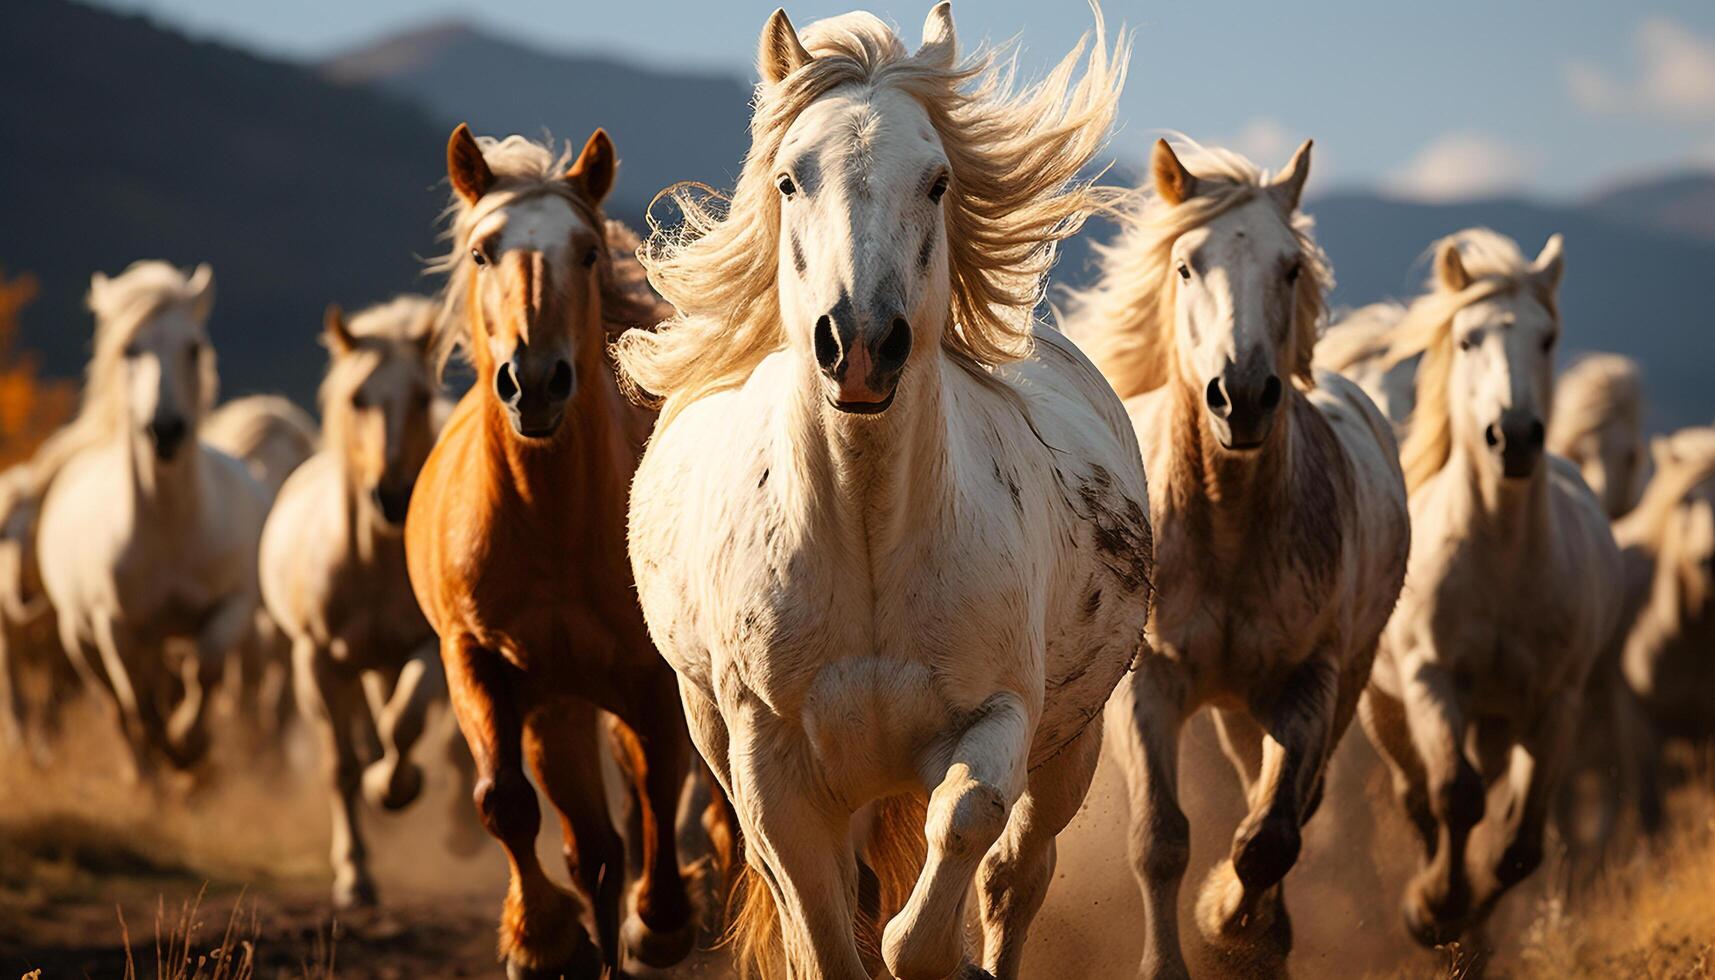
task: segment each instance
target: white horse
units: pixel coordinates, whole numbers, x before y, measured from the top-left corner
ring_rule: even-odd
[[[1415,408],[1402,452],[1414,533],[1405,589],[1385,635],[1361,710],[1365,727],[1391,769],[1395,793],[1423,839],[1424,865],[1406,893],[1405,918],[1414,937],[1430,946],[1481,926],[1505,890],[1528,876],[1542,861],[1544,827],[1580,713],[1588,673],[1621,614],[1619,555],[1602,508],[1571,465],[1543,451],[1552,398],[1552,354],[1560,329],[1556,296],[1562,273],[1561,239],[1552,236],[1534,263],[1524,258],[1512,241],[1485,229],[1471,229],[1437,243],[1433,289],[1413,304],[1391,338],[1394,358],[1422,354]],[[1504,780],[1499,807],[1485,815],[1485,789]]]
[[[1028,320],[1055,244],[1099,199],[1076,179],[1104,141],[1124,74],[1125,41],[1108,51],[1099,30],[1082,82],[1072,85],[1081,46],[1034,88],[1015,93],[991,55],[960,66],[948,4],[932,9],[915,55],[876,17],[860,12],[816,23],[801,38],[781,11],[763,29],[753,143],[730,204],[714,207],[681,190],[687,233],[655,236],[642,254],[652,281],[681,312],[656,332],[628,331],[616,354],[635,385],[666,400],[632,489],[631,556],[650,633],[676,672],[693,736],[734,804],[747,839],[750,897],[737,925],[742,968],[799,978],[865,980],[872,975],[853,937],[859,879],[852,816],[879,800],[863,853],[879,879],[881,952],[888,975],[908,980],[940,979],[961,969],[967,891],[976,877],[990,974],[1017,976],[1026,932],[1052,878],[1055,838],[1084,798],[1100,749],[1100,708],[1139,648],[1151,585],[1148,496],[1136,442],[1117,399],[1070,342]]]
[[[1151,479],[1151,522],[1156,531],[1157,582],[1143,663],[1120,684],[1106,710],[1106,739],[1124,771],[1131,795],[1131,859],[1146,900],[1143,976],[1186,976],[1177,933],[1176,895],[1189,855],[1189,829],[1177,801],[1180,726],[1201,706],[1211,703],[1221,739],[1249,798],[1250,810],[1235,834],[1229,859],[1216,866],[1198,902],[1198,924],[1212,943],[1277,959],[1291,946],[1280,882],[1299,856],[1301,827],[1318,805],[1329,758],[1352,718],[1370,673],[1376,642],[1398,597],[1410,541],[1405,490],[1389,423],[1355,384],[1310,366],[1331,275],[1299,204],[1311,160],[1307,142],[1274,179],[1234,153],[1192,146],[1188,164],[1160,140],[1152,158],[1154,193],[1124,217],[1117,243],[1102,249],[1102,275],[1090,290],[1075,294],[1066,327],[1126,401]]]
[[[138,768],[148,770],[159,756],[182,768],[196,763],[207,749],[206,706],[225,659],[250,629],[257,603],[256,548],[267,497],[242,463],[199,442],[198,429],[215,396],[215,361],[204,327],[213,299],[212,271],[203,264],[188,278],[166,263],[144,260],[114,279],[95,274],[88,299],[97,321],[95,350],[77,425],[91,425],[94,439],[68,460],[44,499],[38,542],[43,585],[57,615],[61,641],[82,674],[108,692]],[[191,639],[196,649],[175,677],[166,655],[169,640]]]
[[[249,395],[223,403],[204,420],[200,436],[205,443],[244,462],[255,480],[262,486],[270,500],[274,500],[288,476],[317,450],[319,442],[317,427],[308,414],[287,399],[277,395]]]
[[[1415,401],[1415,377],[1420,357],[1389,358],[1389,337],[1406,312],[1406,307],[1398,303],[1380,302],[1351,311],[1329,325],[1317,345],[1314,363],[1316,368],[1339,373],[1359,386],[1387,418],[1397,434],[1403,435]]]
[[[436,637],[414,599],[406,569],[402,527],[412,487],[434,441],[432,401],[435,387],[431,329],[439,308],[427,297],[403,296],[347,319],[336,305],[326,312],[325,339],[333,358],[320,394],[325,446],[286,481],[264,527],[260,558],[262,593],[270,614],[291,639],[300,700],[321,735],[333,798],[334,900],[340,908],[376,899],[354,810],[359,787],[372,806],[399,810],[419,795],[422,770],[407,758],[423,728],[425,711],[446,692]],[[359,730],[379,740],[380,754],[365,767]]]
[[[1636,362],[1622,355],[1603,353],[1581,357],[1562,373],[1555,386],[1555,413],[1547,434],[1547,450],[1575,464],[1611,519],[1618,520],[1639,501],[1645,473],[1645,441],[1643,431],[1643,401],[1641,375]]]

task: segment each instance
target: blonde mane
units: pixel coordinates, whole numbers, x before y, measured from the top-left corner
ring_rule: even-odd
[[[199,297],[189,277],[175,267],[161,260],[137,260],[118,276],[94,284],[85,299],[96,320],[93,355],[86,370],[86,380],[77,415],[66,427],[53,454],[45,458],[63,462],[59,455],[117,433],[124,427],[127,410],[126,389],[121,377],[126,348],[142,326],[167,309],[194,304]],[[218,392],[218,378],[213,345],[203,344],[199,354],[199,413],[205,415],[211,410]]]
[[[1641,376],[1637,363],[1625,356],[1603,353],[1582,357],[1563,373],[1555,388],[1555,411],[1547,438],[1547,449],[1562,456],[1582,438],[1600,429],[1611,420],[1621,419],[1632,429],[1641,428],[1642,414]]]
[[[576,156],[569,144],[555,150],[551,138],[538,142],[514,134],[501,140],[485,136],[475,139],[496,182],[474,205],[453,192],[443,216],[448,225],[441,238],[453,243],[448,253],[431,261],[428,271],[447,275],[433,329],[434,364],[437,378],[452,355],[468,341],[467,302],[476,268],[462,243],[483,217],[537,195],[551,195],[566,201],[580,218],[603,237],[604,246],[597,263],[604,334],[611,339],[634,327],[651,329],[672,312],[650,288],[636,255],[639,243],[638,235],[619,222],[606,219],[601,210],[563,178]]]
[[[1078,175],[1105,141],[1128,60],[1129,39],[1122,36],[1109,51],[1098,9],[1092,46],[1089,34],[1037,85],[1015,89],[1014,63],[1000,50],[984,50],[952,69],[909,55],[894,32],[873,15],[853,14],[810,25],[800,36],[813,59],[776,84],[758,87],[750,148],[730,199],[702,185],[680,184],[665,193],[683,214],[683,226],[667,231],[651,220],[651,235],[639,253],[651,282],[680,312],[654,333],[632,331],[615,344],[616,359],[634,398],[666,400],[665,415],[711,391],[740,384],[764,357],[786,345],[778,304],[779,203],[772,172],[783,138],[796,118],[815,101],[844,85],[899,89],[923,106],[950,162],[951,183],[944,202],[951,281],[951,326],[943,335],[944,352],[975,371],[1026,357],[1032,350],[1031,316],[1055,256],[1055,243],[1076,231],[1088,213],[1108,199]],[[1082,79],[1072,82],[1087,45],[1090,49]]]
[[[1101,274],[1089,290],[1069,291],[1068,331],[1123,398],[1161,387],[1171,380],[1174,360],[1174,290],[1170,279],[1172,246],[1178,238],[1257,198],[1267,190],[1272,176],[1235,152],[1182,140],[1177,151],[1183,164],[1198,180],[1198,194],[1177,205],[1168,204],[1148,185],[1136,192],[1136,202],[1121,214],[1122,231],[1113,243],[1096,245]],[[1333,285],[1331,267],[1313,237],[1313,220],[1301,211],[1282,216],[1299,248],[1303,270],[1294,289],[1293,374],[1303,388],[1313,386],[1312,358],[1325,311],[1325,295]]]
[[[1321,335],[1315,348],[1317,362],[1328,370],[1344,373],[1388,353],[1391,333],[1407,313],[1407,308],[1401,303],[1385,301],[1371,304],[1338,316]]]
[[[1483,227],[1462,230],[1431,245],[1429,254],[1436,254],[1448,242],[1454,245],[1472,282],[1463,290],[1448,290],[1432,274],[1425,294],[1412,302],[1390,335],[1388,361],[1390,365],[1421,354],[1423,358],[1416,377],[1416,396],[1400,455],[1409,492],[1413,492],[1442,469],[1451,455],[1451,426],[1448,389],[1452,366],[1452,320],[1459,310],[1493,296],[1528,289],[1558,324],[1559,316],[1555,294],[1539,288],[1531,276],[1534,267],[1511,239]]]

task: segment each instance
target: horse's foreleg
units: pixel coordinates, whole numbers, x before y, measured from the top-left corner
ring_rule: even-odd
[[[317,730],[322,743],[325,771],[332,793],[332,832],[331,861],[334,871],[333,901],[338,908],[372,905],[376,900],[375,888],[367,867],[365,847],[357,820],[356,807],[361,769],[353,741],[353,722],[365,709],[357,681],[343,671],[309,640],[298,640],[293,647],[293,661],[299,702],[306,717]]]
[[[17,751],[26,747],[22,720],[26,713],[21,691],[22,671],[18,658],[19,652],[13,639],[14,627],[10,622],[0,622],[0,745]],[[6,610],[0,610],[0,616],[6,615]]]
[[[1177,801],[1178,745],[1187,696],[1180,669],[1165,658],[1147,651],[1136,671],[1122,679],[1108,703],[1104,715],[1105,739],[1126,780],[1130,805],[1128,854],[1144,898],[1144,946],[1139,975],[1144,978],[1183,978],[1188,976],[1178,934],[1178,891],[1190,857],[1189,824]]]
[[[1543,861],[1545,828],[1571,748],[1581,700],[1576,691],[1553,702],[1523,743],[1514,747],[1507,772],[1508,808],[1491,832],[1482,833],[1470,856],[1470,874],[1476,885],[1474,922],[1484,922],[1504,893],[1533,873]]]
[[[1404,910],[1408,929],[1420,943],[1433,947],[1457,938],[1470,908],[1471,888],[1465,869],[1466,848],[1471,831],[1482,819],[1485,805],[1483,781],[1466,756],[1463,747],[1467,724],[1451,675],[1438,664],[1420,658],[1401,669],[1405,715],[1413,746],[1424,767],[1429,809],[1436,823],[1435,843],[1429,861],[1408,887]]]
[[[637,810],[637,834],[629,846],[641,850],[641,873],[624,926],[625,947],[643,963],[661,969],[685,959],[695,941],[696,920],[680,867],[674,818],[690,767],[691,746],[672,671],[662,667],[652,684],[638,686],[650,692],[639,698],[630,731],[628,772],[633,782],[630,795]]]
[[[967,893],[980,863],[1007,826],[1012,807],[1026,787],[1028,753],[1034,733],[1024,700],[1010,691],[993,695],[984,705],[980,717],[957,739],[940,779],[930,795],[926,819],[927,861],[904,907],[885,927],[882,951],[889,970],[901,980],[938,980],[953,973],[964,960],[963,931]]]
[[[1018,977],[1029,927],[1044,901],[1056,864],[1056,838],[1075,815],[1087,793],[1100,756],[1102,733],[1100,724],[1092,724],[1056,756],[1030,773],[1028,788],[1013,809],[1008,825],[997,846],[984,858],[979,873],[980,912],[984,926],[984,968],[998,980],[1011,980]]]
[[[175,709],[169,725],[168,742],[175,764],[186,768],[201,759],[208,747],[207,717],[212,693],[218,687],[228,657],[240,648],[255,626],[256,598],[254,594],[241,592],[225,599],[203,623],[196,638],[196,657],[184,665],[185,697]]]
[[[601,724],[598,710],[587,701],[570,699],[533,712],[525,727],[525,754],[544,793],[561,815],[563,852],[570,875],[592,904],[597,941],[604,963],[612,970],[619,965],[619,941],[620,903],[625,877],[623,844],[610,819],[598,745]]]
[[[784,953],[786,980],[870,980],[852,933],[857,889],[857,868],[850,835],[851,812],[829,797],[807,757],[794,755],[809,750],[796,735],[781,736],[770,725],[772,715],[755,705],[729,727],[693,719],[693,727],[700,730],[699,743],[707,752],[729,734],[731,743],[714,770],[725,777],[747,836],[747,861],[755,873],[750,886],[767,885]],[[767,942],[766,912],[760,902],[747,901],[735,926],[740,956],[768,959],[765,951],[747,949],[747,939]]]
[[[147,688],[140,694],[133,682],[133,666],[137,648],[131,635],[109,616],[96,616],[92,625],[98,659],[85,665],[90,674],[100,678],[102,688],[112,695],[115,714],[132,755],[134,772],[140,775],[153,771],[157,753],[165,743],[165,725],[159,713],[153,690]],[[69,639],[81,650],[81,643],[74,632]]]
[[[375,807],[396,810],[409,805],[420,793],[423,783],[423,769],[409,757],[422,733],[429,705],[446,694],[445,678],[434,645],[426,643],[413,652],[395,678],[391,691],[385,691],[384,679],[374,671],[365,675],[364,682],[381,749],[381,757],[366,767],[363,776],[364,797]]]
[[[1403,703],[1371,685],[1364,693],[1359,703],[1359,716],[1367,735],[1388,768],[1393,793],[1418,835],[1426,858],[1433,855],[1437,842],[1437,824],[1428,804],[1427,776],[1412,740]]]
[[[500,929],[499,952],[510,977],[595,977],[601,972],[600,955],[579,922],[583,911],[580,902],[550,882],[536,857],[535,840],[541,821],[535,792],[521,766],[523,719],[513,691],[521,676],[507,661],[466,634],[442,639],[441,653],[453,709],[477,767],[473,797],[484,826],[506,849],[510,865],[510,880]]]

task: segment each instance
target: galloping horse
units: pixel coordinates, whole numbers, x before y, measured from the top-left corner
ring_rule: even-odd
[[[960,65],[948,3],[931,10],[915,55],[875,16],[859,12],[816,23],[801,36],[778,10],[762,30],[753,142],[730,203],[676,188],[684,233],[658,232],[641,254],[653,281],[680,311],[657,332],[629,331],[618,343],[619,364],[637,388],[666,401],[632,491],[630,553],[651,634],[675,669],[694,738],[734,804],[747,841],[747,897],[736,927],[741,971],[802,978],[865,980],[873,974],[853,930],[887,921],[879,947],[888,975],[908,980],[946,977],[963,967],[966,895],[976,877],[990,974],[1016,977],[1027,931],[1053,876],[1056,837],[1084,799],[1100,750],[1100,707],[1139,649],[1152,572],[1147,490],[1135,440],[1117,399],[1070,342],[1029,319],[1055,246],[1101,198],[1076,179],[1104,141],[1123,79],[1127,42],[1108,52],[1099,30],[1083,81],[1073,85],[1082,45],[1034,88],[1016,93],[992,54]],[[854,835],[874,876],[861,889]]]
[[[629,327],[651,327],[669,312],[647,288],[631,251],[636,239],[599,210],[616,174],[614,145],[598,129],[572,164],[522,137],[477,141],[462,124],[448,143],[448,168],[454,190],[453,248],[442,268],[451,273],[438,332],[444,351],[462,334],[478,377],[451,417],[420,475],[405,528],[409,574],[418,602],[438,636],[452,704],[477,766],[475,800],[484,824],[509,853],[511,872],[499,947],[510,976],[590,976],[619,962],[620,901],[625,879],[624,846],[608,817],[596,747],[597,707],[618,717],[642,838],[629,841],[643,869],[624,928],[625,948],[649,965],[668,966],[685,956],[694,940],[695,920],[678,864],[673,817],[692,753],[672,673],[648,638],[625,554],[626,494],[654,414],[630,405],[619,389],[607,351],[608,338]],[[535,855],[539,808],[522,764],[527,760],[561,817],[571,876],[593,901],[598,949],[579,926],[583,903],[548,880]]]
[[[359,786],[372,806],[399,809],[415,799],[422,785],[421,769],[408,759],[430,703],[445,694],[445,684],[434,635],[410,590],[402,531],[412,487],[433,445],[432,396],[436,388],[431,347],[436,305],[426,297],[402,296],[347,320],[337,306],[328,308],[324,338],[333,358],[320,394],[324,448],[287,479],[264,527],[260,556],[262,594],[271,615],[289,637],[303,710],[320,731],[333,798],[334,901],[340,908],[375,901],[354,807]],[[381,755],[364,764],[358,729],[379,738]]]
[[[1420,357],[1389,358],[1389,345],[1392,332],[1406,313],[1405,305],[1391,302],[1379,302],[1354,310],[1329,325],[1315,347],[1314,364],[1315,369],[1339,373],[1359,386],[1389,421],[1397,434],[1402,437],[1415,401],[1415,377]]]
[[[1643,487],[1645,442],[1643,432],[1643,401],[1640,371],[1635,361],[1617,354],[1594,354],[1575,361],[1556,382],[1554,401],[1555,411],[1546,439],[1547,451],[1573,462],[1612,520],[1618,520],[1637,503]]]
[[[1392,359],[1421,354],[1414,410],[1401,454],[1412,508],[1412,545],[1405,590],[1385,634],[1361,711],[1366,730],[1390,767],[1396,795],[1422,839],[1425,861],[1407,891],[1404,917],[1413,936],[1428,946],[1448,941],[1482,925],[1504,892],[1530,874],[1542,861],[1544,826],[1566,761],[1589,672],[1620,614],[1620,562],[1605,514],[1572,465],[1543,452],[1552,399],[1552,357],[1560,326],[1556,296],[1562,273],[1561,239],[1552,236],[1534,263],[1524,258],[1512,241],[1485,229],[1471,229],[1437,243],[1432,290],[1412,304],[1391,337]],[[1485,789],[1505,779],[1504,805],[1485,815]]]
[[[1230,857],[1215,868],[1198,901],[1198,925],[1216,946],[1251,946],[1267,935],[1263,953],[1283,957],[1291,942],[1280,882],[1299,856],[1301,827],[1318,805],[1327,760],[1353,717],[1382,632],[1400,591],[1410,539],[1404,484],[1389,423],[1353,382],[1310,367],[1330,272],[1298,204],[1309,172],[1309,142],[1273,180],[1235,153],[1197,148],[1187,166],[1165,140],[1157,142],[1152,161],[1154,193],[1125,217],[1117,243],[1103,249],[1102,276],[1090,290],[1075,294],[1067,332],[1084,346],[1127,404],[1150,478],[1158,579],[1142,665],[1121,683],[1106,711],[1107,739],[1126,775],[1132,806],[1131,859],[1146,898],[1144,976],[1185,976],[1177,932],[1176,895],[1189,855],[1188,828],[1176,798],[1180,727],[1201,705],[1212,704],[1220,738],[1244,786],[1251,808],[1234,836]]]
[[[95,274],[88,300],[97,320],[95,347],[77,426],[89,426],[90,440],[67,461],[46,495],[40,520],[38,550],[44,589],[56,611],[61,641],[82,675],[108,693],[139,770],[148,770],[159,756],[178,767],[190,767],[207,751],[206,708],[226,658],[250,630],[258,601],[256,549],[267,504],[265,493],[239,461],[199,441],[199,425],[215,398],[215,359],[203,329],[213,298],[212,271],[203,264],[188,278],[166,263],[144,260],[114,279]],[[167,642],[180,637],[194,641],[195,652],[174,676],[167,658]]]
[[[306,413],[288,400],[277,395],[250,395],[231,400],[217,407],[202,424],[202,438],[204,442],[244,462],[255,480],[261,485],[271,501],[275,499],[288,476],[318,449],[317,427]]]

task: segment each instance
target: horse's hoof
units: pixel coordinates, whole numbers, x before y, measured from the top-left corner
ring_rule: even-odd
[[[418,798],[423,786],[423,773],[421,767],[407,760],[392,765],[385,759],[369,765],[363,773],[362,784],[365,798],[374,807],[394,811],[402,809]]]
[[[1210,943],[1219,946],[1255,932],[1258,925],[1246,906],[1246,889],[1236,874],[1231,861],[1222,861],[1211,868],[1198,894],[1195,916],[1199,929]]]
[[[547,967],[526,964],[513,957],[508,957],[505,962],[505,969],[508,980],[604,980],[604,965],[599,951],[592,942],[583,941],[564,964]]]
[[[344,911],[374,907],[378,901],[377,891],[372,881],[365,877],[358,877],[348,881],[336,881],[333,893],[333,903],[336,909]]]
[[[621,934],[622,947],[642,964],[659,969],[675,966],[686,958],[694,947],[697,931],[697,924],[693,915],[673,930],[663,932],[651,929],[634,910],[623,922]]]

